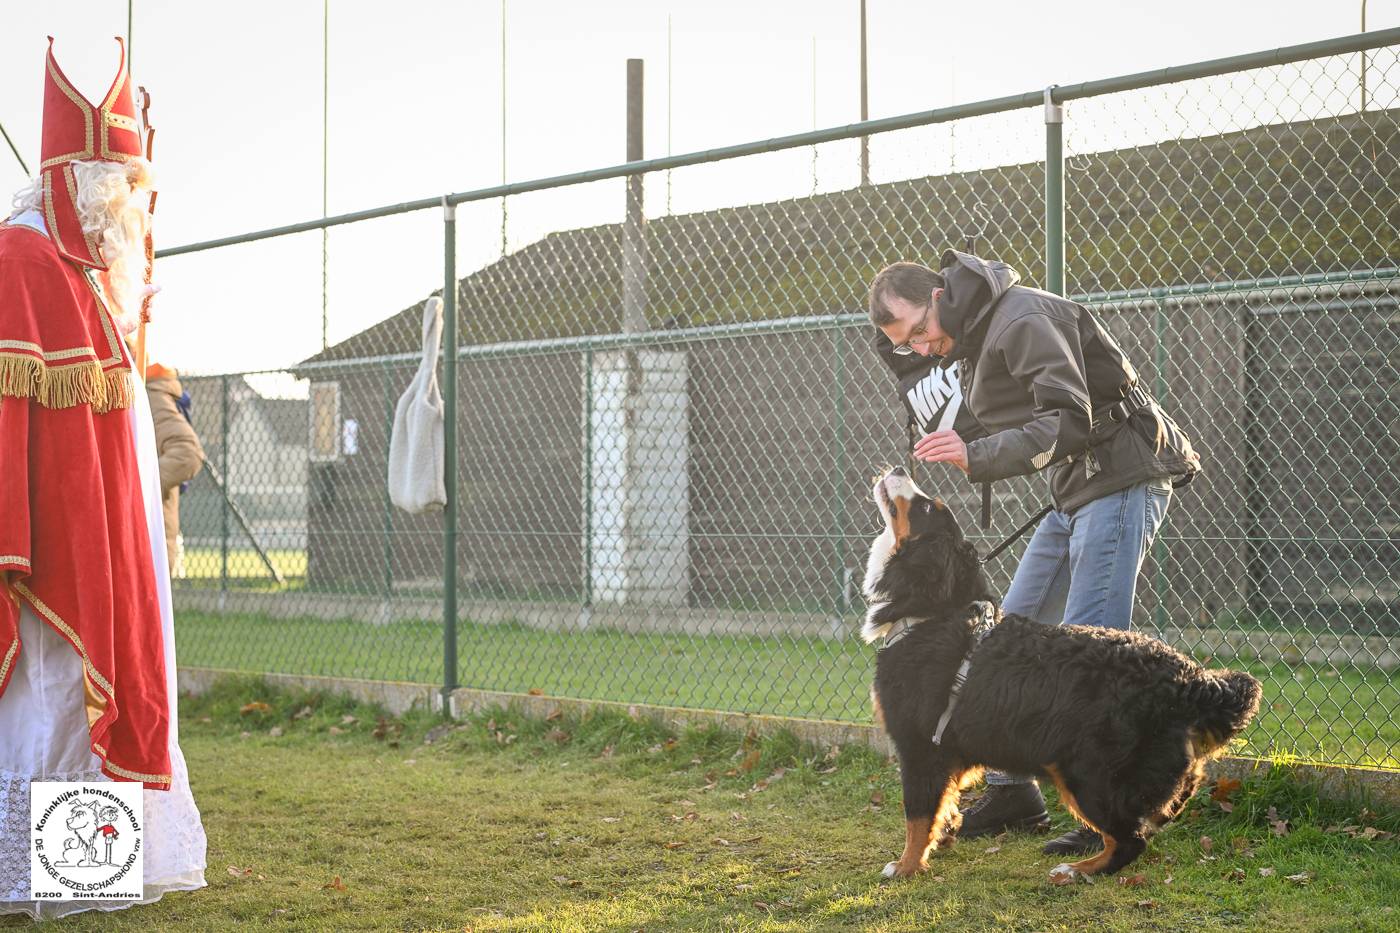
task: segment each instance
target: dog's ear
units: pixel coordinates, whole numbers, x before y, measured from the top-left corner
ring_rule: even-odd
[[[924,543],[933,552],[923,563],[926,569],[922,584],[929,600],[936,605],[958,604],[979,598],[987,586],[980,559],[974,546],[965,540],[952,540],[944,535]]]
[[[974,545],[964,540],[954,550],[953,562],[956,566],[955,574],[960,583],[962,591],[959,597],[960,601],[989,600],[999,603],[999,598],[992,588],[981,559]]]
[[[945,605],[956,601],[963,587],[962,578],[963,564],[958,553],[960,547],[946,536],[940,536],[923,543],[931,552],[930,558],[924,562],[926,570],[923,581],[929,600],[938,605]]]

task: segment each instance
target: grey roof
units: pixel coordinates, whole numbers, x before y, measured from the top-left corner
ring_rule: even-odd
[[[1304,122],[1268,125],[1225,134],[1071,157],[1066,164],[1067,292],[1076,293],[1224,279],[1319,272],[1395,263],[1400,226],[1397,109]],[[899,258],[933,263],[945,245],[961,246],[968,231],[978,231],[977,252],[1012,263],[1028,284],[1040,284],[1044,264],[1042,164],[1030,163],[856,188],[808,197],[650,219],[647,223],[647,313],[653,328],[852,311],[863,307],[867,282],[880,267]],[[459,280],[462,344],[616,332],[622,315],[621,224],[555,232]],[[422,301],[306,360],[312,362],[410,352],[419,349]]]

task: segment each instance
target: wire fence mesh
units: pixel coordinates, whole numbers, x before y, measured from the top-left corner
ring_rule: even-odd
[[[646,178],[646,222],[627,226],[623,178],[512,196],[512,247],[458,281],[457,671],[444,676],[444,516],[407,514],[390,506],[385,471],[394,407],[418,365],[422,301],[344,338],[284,371],[185,378],[211,469],[195,479],[181,501],[182,556],[176,569],[181,661],[190,666],[409,681],[838,720],[868,720],[869,650],[856,640],[864,559],[878,519],[868,496],[871,473],[907,456],[906,419],[863,312],[866,284],[880,267],[899,258],[933,262],[948,244],[1007,261],[1035,286],[1045,275],[1045,133],[1040,108],[1023,108],[884,133],[871,138],[872,184],[860,186],[857,139],[678,168]],[[1400,246],[1397,242],[1400,62],[1390,46],[1070,101],[1065,113],[1065,290],[1096,312],[1203,455],[1205,474],[1178,494],[1141,576],[1134,626],[1212,663],[1243,666],[1264,680],[1266,703],[1239,752],[1400,770],[1400,438]],[[990,529],[977,529],[978,492],[954,471],[919,467],[920,483],[948,501],[985,551],[1048,499],[1042,478],[997,483]],[[501,202],[461,204],[457,226],[499,238]],[[1021,545],[992,567],[1004,593]]]

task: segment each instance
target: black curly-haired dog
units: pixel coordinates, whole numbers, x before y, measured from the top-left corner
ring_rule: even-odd
[[[978,778],[984,766],[1053,780],[1066,807],[1103,836],[1103,852],[1068,866],[1084,874],[1118,871],[1141,855],[1149,835],[1178,814],[1203,780],[1203,765],[1251,721],[1260,703],[1260,684],[1246,673],[1206,669],[1161,642],[1132,632],[1081,626],[1049,626],[1014,614],[1002,617],[976,551],[942,501],[925,495],[899,467],[878,478],[873,491],[887,526],[872,544],[864,587],[869,606],[861,635],[867,642],[886,641],[878,654],[873,695],[876,715],[895,745],[901,769],[907,837],[901,858],[885,867],[886,876],[910,876],[925,868],[929,850],[952,843],[961,820],[956,807],[959,790]],[[949,709],[955,681],[962,682]]]

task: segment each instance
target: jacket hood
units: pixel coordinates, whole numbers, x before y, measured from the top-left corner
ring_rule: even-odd
[[[1003,262],[984,259],[951,249],[944,252],[941,261],[941,271],[945,284],[937,309],[939,325],[954,341],[953,351],[942,361],[945,368],[953,362],[973,356],[978,349],[992,310],[1009,289],[1020,281],[1019,273]]]
[[[938,359],[917,354],[901,355],[894,353],[892,341],[878,328],[873,328],[873,346],[878,355],[899,381],[911,375],[928,369],[931,359]]]
[[[183,393],[183,388],[173,371],[167,370],[164,374],[149,376],[145,383],[148,391],[164,392],[178,399]]]

